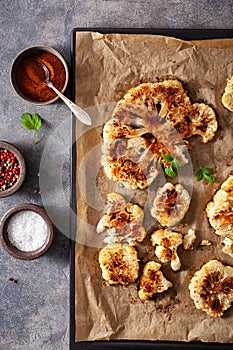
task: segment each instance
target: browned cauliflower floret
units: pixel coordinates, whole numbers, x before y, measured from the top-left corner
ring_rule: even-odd
[[[183,240],[183,246],[185,250],[192,250],[194,247],[194,245],[196,241],[196,237],[195,230],[193,229],[189,229],[187,234],[184,235]]]
[[[174,185],[170,183],[166,183],[164,186],[158,189],[154,201],[153,206],[151,209],[151,215],[158,220],[161,225],[164,226],[170,227],[174,226],[182,220],[188,210],[190,203],[191,198],[188,192],[182,185],[178,184]]]
[[[222,102],[223,106],[232,112],[233,112],[233,75],[227,82],[224,93],[222,97]]]
[[[165,291],[169,288],[173,286],[173,284],[164,277],[162,272],[158,270],[160,270],[161,264],[157,263],[153,261],[149,261],[144,267],[142,277],[141,275],[140,282],[140,289],[138,294],[140,299],[143,301],[150,298],[156,293],[161,293]]]
[[[171,267],[174,271],[178,271],[180,269],[181,265],[180,260],[177,253],[178,246],[182,244],[183,242],[182,238],[182,234],[166,229],[160,229],[162,230],[157,230],[151,234],[151,242],[154,247],[155,245],[155,254],[158,258],[161,261],[165,263],[167,262],[171,262]]]
[[[222,183],[220,190],[218,190],[214,196],[212,201],[207,204],[206,210],[207,216],[211,225],[215,230],[216,234],[224,238],[223,243],[224,247],[223,247],[222,251],[227,254],[231,257],[233,257],[233,177],[231,174],[226,181]]]
[[[193,300],[196,308],[204,311],[210,316],[215,318],[223,316],[224,311],[231,307],[233,300],[233,269],[231,266],[227,266],[223,265],[220,261],[216,260],[212,260],[207,263],[203,265],[201,269],[195,273],[191,280],[189,285],[190,295]]]
[[[223,245],[224,245],[222,249],[223,252],[233,258],[233,239],[228,238],[230,237],[225,237],[223,241]]]
[[[202,240],[200,243],[200,247],[206,246],[210,246],[213,244],[208,240]]]
[[[233,239],[233,177],[231,174],[226,181],[222,183],[220,190],[218,190],[214,196],[212,201],[207,204],[206,210],[207,216],[211,225],[215,229],[215,233],[221,236],[227,236]]]
[[[131,245],[135,245],[139,242],[143,241],[146,235],[146,232],[143,226],[144,213],[142,209],[139,205],[130,203],[126,203],[124,197],[119,194],[115,193],[111,193],[107,195],[107,201],[108,205],[107,212],[99,221],[97,227],[97,232],[100,233],[106,231],[107,235],[104,240],[105,243],[127,243]]]
[[[139,265],[138,261],[137,252],[135,248],[130,246],[127,244],[114,244],[105,247],[100,250],[99,255],[99,263],[102,270],[102,275],[107,284],[112,285],[122,284],[123,285],[127,285],[131,282],[133,282],[137,279],[138,275]]]
[[[202,136],[202,141],[203,143],[207,143],[209,141],[213,138],[218,127],[218,125],[215,114],[214,110],[209,106],[207,104],[201,103],[196,103],[192,105],[195,110],[196,110],[195,117],[192,121],[193,123],[193,130],[194,128],[193,134],[196,134]]]

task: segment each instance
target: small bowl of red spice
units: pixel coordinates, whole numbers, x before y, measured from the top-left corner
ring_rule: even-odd
[[[0,141],[0,198],[7,197],[11,195],[17,191],[22,185],[25,179],[26,172],[26,168],[24,158],[22,154],[17,147],[8,142]]]
[[[36,61],[38,60],[45,64],[48,68],[50,73],[50,80],[59,91],[64,92],[68,84],[69,74],[67,63],[61,54],[53,48],[46,46],[32,46],[20,52],[16,57],[11,68],[11,82],[17,94],[26,101],[36,105],[46,105],[54,102],[60,97],[49,87],[45,83],[46,79],[45,72],[41,65]]]

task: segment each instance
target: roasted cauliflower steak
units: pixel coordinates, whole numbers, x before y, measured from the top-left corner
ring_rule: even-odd
[[[136,280],[138,276],[139,266],[137,252],[135,248],[130,246],[127,244],[113,244],[105,247],[100,250],[99,255],[99,261],[100,267],[102,271],[102,276],[108,285],[116,285],[121,284],[125,286],[132,282]]]
[[[103,142],[101,164],[107,177],[111,180],[121,182],[126,188],[133,189],[143,189],[149,186],[158,176],[160,169],[160,164],[166,165],[166,161],[162,157],[163,154],[170,154],[178,160],[182,166],[187,164],[188,160],[186,154],[189,143],[186,139],[194,135],[201,135],[203,144],[209,142],[214,136],[218,126],[214,110],[206,104],[202,103],[196,103],[192,104],[187,94],[184,90],[181,82],[176,79],[153,83],[143,83],[128,90],[124,96],[117,104],[112,113],[112,118],[104,125],[103,132]]]
[[[151,210],[152,217],[156,218],[161,225],[164,226],[170,227],[174,226],[182,220],[188,210],[190,203],[191,199],[189,194],[187,190],[183,186],[179,184],[174,185],[171,183],[165,183],[165,185],[157,190]]]
[[[190,295],[193,300],[195,305],[197,309],[204,311],[210,316],[214,318],[221,317],[226,310],[231,307],[233,300],[233,267],[223,265],[220,261],[216,260],[211,260],[202,266],[200,270],[195,273],[190,282],[189,287]]]

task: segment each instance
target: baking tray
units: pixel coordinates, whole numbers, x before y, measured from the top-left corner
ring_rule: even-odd
[[[158,349],[165,350],[180,350],[184,349],[193,350],[217,350],[232,349],[233,345],[229,343],[229,344],[194,342],[181,342],[159,341],[139,341],[113,340],[109,341],[81,342],[75,342],[75,240],[71,240],[70,261],[70,345],[70,350],[103,350],[107,349],[114,350],[154,350]],[[233,38],[233,29],[180,29],[128,28],[81,28],[74,28],[71,33],[71,71],[75,72],[76,32],[87,31],[99,32],[105,34],[110,33],[133,34],[149,34],[169,36],[179,38],[183,40],[197,40],[214,39]],[[75,143],[76,137],[76,118],[73,116],[72,125],[72,140],[73,138],[71,169],[71,181],[72,185],[71,202],[72,209],[76,212],[76,147]],[[75,75],[71,73],[71,97],[73,101],[75,97]],[[71,230],[74,239],[76,230],[76,222],[71,222]]]

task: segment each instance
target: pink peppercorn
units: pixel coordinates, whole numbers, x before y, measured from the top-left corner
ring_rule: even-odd
[[[8,189],[14,185],[17,181],[18,180],[20,171],[20,167],[19,162],[16,156],[11,152],[6,149],[2,148],[0,148],[0,192]]]

